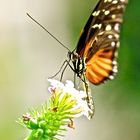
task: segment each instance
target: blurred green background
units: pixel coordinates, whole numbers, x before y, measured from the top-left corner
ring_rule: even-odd
[[[44,103],[48,98],[47,89],[48,83],[46,79],[54,74],[60,67],[60,66],[67,56],[67,51],[64,49],[46,33],[26,16],[26,12],[28,12],[48,29],[54,35],[71,49],[75,48],[81,30],[84,26],[93,8],[97,2],[97,0],[75,0],[77,1],[72,0],[68,1],[62,0],[57,1],[51,0],[30,1],[26,0],[0,0],[0,10],[1,8],[0,17],[0,140],[23,140],[28,132],[22,127],[17,124],[16,123],[17,118],[22,116],[22,114],[28,111],[28,108]],[[71,140],[69,139],[78,140],[76,139],[84,140],[86,139],[91,140],[140,140],[140,73],[139,75],[140,67],[140,34],[139,36],[140,28],[139,26],[140,22],[140,7],[139,9],[140,1],[138,0],[129,0],[129,4],[126,11],[121,33],[121,46],[119,50],[119,56],[118,60],[119,64],[119,72],[115,80],[107,82],[106,84],[97,87],[91,85],[96,108],[96,112],[93,120],[89,121],[83,117],[75,121],[75,130],[69,130],[63,140]],[[73,75],[71,71],[67,70],[65,74],[65,79],[72,79]]]

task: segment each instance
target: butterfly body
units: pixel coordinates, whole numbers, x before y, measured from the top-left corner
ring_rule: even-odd
[[[76,53],[76,52],[72,51],[74,52],[68,52],[68,58],[72,61],[73,67],[74,68],[72,68],[74,72],[77,76],[77,77],[82,78],[83,75],[86,70],[86,65],[85,58],[83,57],[79,57],[81,56]]]

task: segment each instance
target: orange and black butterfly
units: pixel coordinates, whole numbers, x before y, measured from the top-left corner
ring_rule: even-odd
[[[97,85],[98,85],[105,82],[105,81],[109,79],[113,79],[117,71],[117,64],[116,60],[117,54],[117,50],[119,46],[120,28],[120,26],[123,20],[123,16],[128,0],[99,0],[95,8],[91,14],[82,32],[76,48],[72,51],[71,51],[65,46],[56,38],[41,25],[36,21],[33,19],[36,22],[54,38],[64,47],[68,49],[68,60],[65,61],[66,64],[61,75],[61,79],[67,66],[69,65],[74,72],[85,84],[86,90],[88,97],[87,101],[91,109],[94,109],[92,103],[92,96],[89,95],[88,88],[87,80],[89,80],[92,84]],[[70,64],[71,61],[73,65]],[[63,65],[60,70],[61,70],[64,65]]]
[[[128,2],[127,0],[100,0],[91,14],[83,30],[76,48],[73,52],[69,52],[69,58],[68,62],[72,60],[73,66],[73,68],[72,68],[76,75],[82,79],[86,82],[84,79],[88,79],[92,84],[97,85],[98,85],[105,82],[105,81],[109,79],[113,79],[117,71],[117,64],[116,60],[117,54],[117,50],[119,46],[120,26],[123,20],[123,16],[125,8]]]
[[[76,48],[76,51],[71,52],[71,59],[73,63],[75,73],[80,77],[85,73],[86,78],[94,85],[98,85],[109,79],[113,79],[114,75],[117,71],[117,61],[116,63],[117,50],[119,46],[120,26],[122,22],[123,18],[123,14],[126,6],[127,4],[127,0],[100,0],[95,8],[91,14],[83,30]]]

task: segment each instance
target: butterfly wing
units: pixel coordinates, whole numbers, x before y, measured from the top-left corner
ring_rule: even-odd
[[[120,26],[122,22],[123,16],[124,11],[128,1],[126,0],[100,0],[90,16],[85,26],[78,43],[77,46],[76,51],[82,58],[86,58],[86,76],[88,80],[92,83],[96,85],[103,83],[105,80],[114,78],[113,76],[117,71],[117,62],[116,64],[117,49],[119,46]]]

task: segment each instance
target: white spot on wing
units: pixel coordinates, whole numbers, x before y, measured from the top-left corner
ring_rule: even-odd
[[[120,46],[120,42],[118,41],[116,45],[117,48],[121,47]]]
[[[103,13],[106,15],[107,15],[111,12],[108,10]]]
[[[114,55],[115,55],[116,58],[118,56],[118,52],[116,51]]]
[[[114,0],[113,2],[112,0],[112,4],[117,4],[118,2],[118,0]]]
[[[104,3],[113,1],[111,0],[104,0]]]
[[[111,46],[114,47],[115,46],[115,42],[111,42]]]
[[[125,2],[125,0],[120,0],[121,2]]]
[[[108,38],[111,39],[114,37],[112,35],[108,35]]]
[[[100,10],[96,11],[95,11],[91,14],[94,16],[98,16],[100,14]]]
[[[102,25],[103,24],[96,24],[91,27],[93,28],[99,28],[100,29]]]
[[[110,31],[112,29],[111,25],[107,25],[105,29],[106,31]]]
[[[102,9],[102,12],[105,12],[105,9]]]
[[[109,79],[113,80],[115,78],[113,77],[115,76],[111,75],[110,74]]]
[[[118,66],[114,66],[112,71],[115,73],[117,73],[118,72],[117,67]]]
[[[116,63],[115,59],[112,63],[113,65],[117,65],[117,61]]]
[[[117,22],[114,26],[114,30],[119,31],[119,24]]]
[[[103,31],[98,34],[99,35],[103,35],[105,33]]]
[[[113,15],[111,16],[113,20],[114,19],[116,18],[116,15]]]
[[[118,39],[119,39],[119,35],[118,34],[114,34],[114,36]]]

